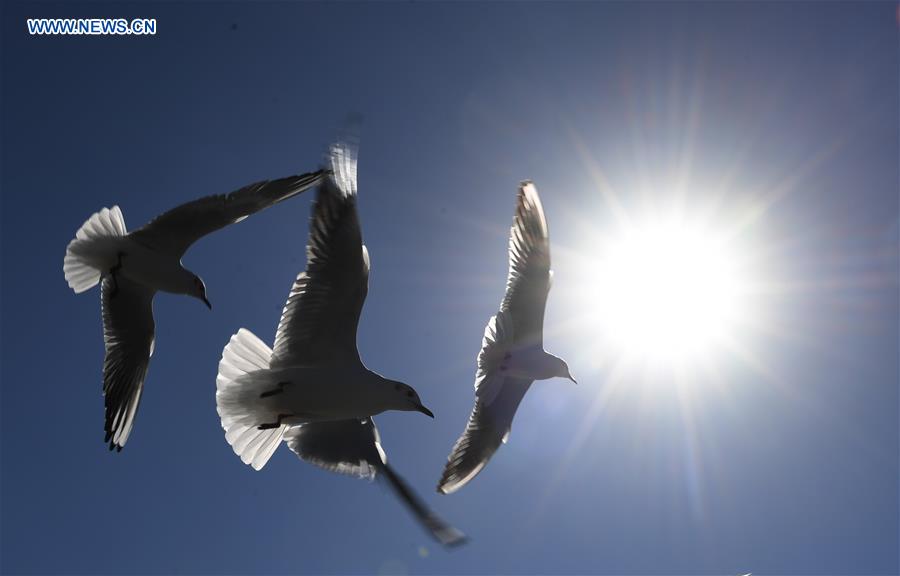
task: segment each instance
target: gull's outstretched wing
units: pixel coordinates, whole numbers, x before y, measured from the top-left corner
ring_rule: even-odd
[[[484,467],[502,443],[506,442],[516,410],[533,381],[510,377],[501,377],[502,381],[492,402],[488,403],[478,397],[466,426],[465,430],[452,449],[437,488],[440,493],[449,494],[456,491],[473,479]]]
[[[544,311],[551,280],[548,227],[536,188],[529,180],[519,186],[516,209],[509,241],[509,270],[506,291],[500,310],[509,312],[516,346],[522,348],[542,345]]]
[[[464,544],[467,540],[465,534],[448,523],[427,507],[426,503],[417,495],[401,476],[394,471],[386,462],[382,468],[383,475],[388,481],[395,494],[401,499],[416,519],[436,541],[445,546],[452,547]]]
[[[325,173],[321,171],[273,180],[257,182],[230,193],[205,197],[183,204],[164,213],[130,234],[133,239],[161,251],[172,253],[180,258],[193,243],[204,236],[230,224],[238,222],[251,215],[270,206],[299,194],[320,182]]]
[[[132,429],[154,345],[154,325],[152,302],[155,291],[137,283],[132,282],[120,275],[115,281],[110,277],[103,278],[101,295],[105,353],[103,372],[105,405],[105,442],[109,442],[109,448],[121,450],[127,441]]]
[[[361,420],[356,419],[316,422],[304,424],[289,429],[284,436],[284,440],[297,456],[306,461],[329,471],[372,480],[377,474],[377,469],[386,459],[380,444],[380,437],[372,419],[368,418]]]
[[[307,268],[296,278],[284,309],[276,334],[271,367],[317,363],[335,363],[358,359],[356,340],[358,322],[368,287],[369,258],[362,240],[356,205],[357,198],[355,150],[343,145],[334,145],[330,152],[331,173],[321,182],[312,212],[307,250]]]
[[[401,499],[417,520],[436,541],[446,546],[456,546],[465,542],[465,535],[436,515],[412,489],[401,476],[390,467],[381,446],[378,432],[372,418],[361,420],[344,420],[303,424],[288,431],[284,438],[290,449],[302,459],[330,471],[371,479],[380,475],[385,478],[396,495]]]

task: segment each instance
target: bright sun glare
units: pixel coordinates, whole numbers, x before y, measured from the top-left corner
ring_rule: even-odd
[[[674,364],[690,364],[706,357],[727,340],[739,318],[742,279],[737,265],[739,261],[726,235],[699,223],[677,218],[652,218],[639,222],[633,222],[607,241],[601,249],[596,281],[600,289],[599,320],[609,342],[627,357],[651,363]]]

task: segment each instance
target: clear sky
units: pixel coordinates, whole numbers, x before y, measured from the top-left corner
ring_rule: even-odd
[[[889,574],[898,573],[898,30],[896,3],[416,3],[12,3],[2,4],[2,271],[0,568],[5,573],[187,573],[670,574],[674,573]],[[242,464],[225,442],[214,404],[216,366],[229,335],[244,325],[270,343],[293,278],[303,268],[310,193],[199,241],[183,261],[206,281],[213,312],[194,299],[161,294],[156,297],[157,344],[134,432],[122,453],[109,453],[102,439],[100,291],[75,296],[62,277],[64,248],[84,219],[100,208],[118,203],[131,230],[181,201],[315,168],[327,146],[354,118],[360,118],[359,211],[373,267],[359,334],[360,354],[371,369],[414,386],[437,417],[391,412],[377,419],[389,459],[439,512],[472,537],[469,546],[447,552],[432,543],[383,485],[325,473],[281,448],[261,473]],[[704,211],[743,245],[749,269],[743,320],[699,370],[643,370],[622,362],[604,332],[593,260],[617,218],[674,205],[686,215]],[[501,301],[506,275],[506,241],[518,181],[535,180],[549,221],[555,277],[547,309],[545,346],[567,360],[580,385],[556,379],[537,383],[522,404],[509,442],[475,481],[450,497],[434,493],[443,463],[472,406],[474,365],[485,323]],[[146,37],[30,37],[26,17],[156,17],[159,33]]]

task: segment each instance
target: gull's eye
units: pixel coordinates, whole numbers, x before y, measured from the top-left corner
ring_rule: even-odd
[[[407,391],[406,395],[407,395],[408,398],[412,398],[414,395],[415,394],[411,391]]]
[[[394,389],[397,391],[401,390],[401,385],[399,384],[395,384]]]

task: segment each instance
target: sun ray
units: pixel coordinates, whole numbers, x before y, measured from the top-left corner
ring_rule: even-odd
[[[623,224],[629,223],[629,217],[613,187],[609,183],[603,171],[590,153],[584,141],[574,127],[565,121],[566,129],[579,158],[593,180],[595,186],[606,203],[617,222]]]
[[[613,367],[607,376],[602,388],[595,396],[585,415],[581,420],[576,433],[564,452],[547,481],[542,494],[535,501],[529,527],[540,527],[540,521],[560,483],[583,449],[588,440],[601,413],[606,409],[617,392],[625,383],[621,376],[623,372],[621,364]]]

